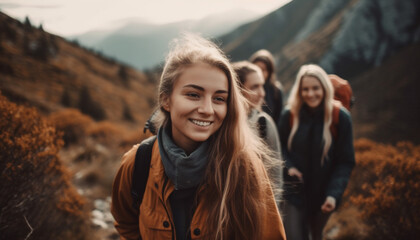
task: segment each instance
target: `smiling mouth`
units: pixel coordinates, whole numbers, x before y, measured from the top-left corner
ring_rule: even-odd
[[[212,125],[212,122],[206,121],[200,121],[191,119],[190,121],[196,125],[204,127],[209,126],[211,123]]]

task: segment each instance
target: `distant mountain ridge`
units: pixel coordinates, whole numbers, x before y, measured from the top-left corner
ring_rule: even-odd
[[[76,39],[82,44],[100,51],[138,69],[151,68],[162,62],[168,50],[168,45],[170,41],[184,31],[196,32],[205,36],[214,37],[221,35],[233,29],[244,22],[255,19],[257,14],[253,12],[245,10],[234,10],[209,16],[200,20],[187,20],[179,22],[164,24],[155,24],[142,21],[138,21],[132,20],[115,29],[109,31],[103,30],[89,32],[81,35],[70,37],[70,39]]]

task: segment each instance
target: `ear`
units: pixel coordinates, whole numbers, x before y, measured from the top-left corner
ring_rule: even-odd
[[[169,108],[170,103],[169,105],[170,102],[168,97],[164,98],[162,102],[162,106],[165,111],[170,112],[170,106]]]

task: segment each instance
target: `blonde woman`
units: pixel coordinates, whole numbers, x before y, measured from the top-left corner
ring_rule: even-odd
[[[132,171],[137,145],[124,155],[121,166],[114,181],[111,211],[115,219],[115,226],[123,239],[269,239],[286,239],[282,223],[262,160],[269,157],[263,144],[248,125],[244,105],[244,100],[237,85],[235,74],[227,58],[213,43],[200,37],[188,35],[176,43],[167,57],[159,88],[158,104],[161,114],[156,142],[154,143],[148,179],[142,202],[138,210],[132,208],[130,192]]]
[[[246,106],[248,115],[248,120],[252,127],[256,129],[259,135],[265,142],[271,151],[275,160],[274,164],[269,165],[265,164],[266,169],[274,187],[273,190],[274,190],[277,203],[279,204],[281,200],[281,192],[283,179],[282,172],[283,162],[281,157],[280,142],[276,125],[271,117],[262,110],[265,95],[264,84],[265,83],[261,69],[258,66],[247,61],[241,61],[232,64],[237,75],[241,88],[242,93],[248,101]]]
[[[283,113],[278,127],[282,145],[283,157],[285,161],[284,184],[284,191],[285,205],[283,213],[287,237],[291,239],[322,239],[322,230],[331,214],[337,207],[340,201],[355,163],[354,155],[351,118],[349,112],[333,99],[333,88],[327,74],[321,67],[312,64],[302,66],[299,71],[289,97],[287,108]]]

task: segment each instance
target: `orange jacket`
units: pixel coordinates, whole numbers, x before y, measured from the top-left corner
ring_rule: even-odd
[[[148,181],[147,182],[139,214],[135,210],[132,205],[131,189],[132,177],[136,152],[139,145],[135,146],[122,157],[122,164],[114,180],[112,195],[111,211],[115,221],[115,227],[120,234],[122,239],[139,239],[141,234],[143,240],[152,239],[176,239],[169,197],[175,187],[165,174],[159,151],[158,142],[156,140],[153,149]],[[282,221],[279,214],[270,185],[267,190],[269,202],[263,231],[264,239],[275,239],[277,240],[286,239]],[[194,213],[190,227],[191,239],[201,239],[208,230],[204,218],[206,211],[199,200],[198,206]]]

